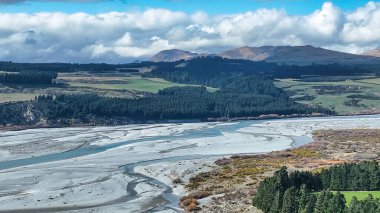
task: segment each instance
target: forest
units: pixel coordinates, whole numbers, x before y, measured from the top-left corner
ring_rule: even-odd
[[[155,62],[145,61],[133,63],[123,64],[89,63],[90,64],[66,63],[17,63],[9,61],[0,61],[0,70],[9,72],[32,71],[65,72],[76,72],[80,71],[93,72],[104,72],[121,70],[126,69],[137,69],[147,67],[156,67],[155,75],[165,76],[180,80],[183,76],[177,74],[175,75],[171,72],[187,70],[189,72],[193,72],[197,75],[207,70],[209,77],[213,76],[218,73],[239,73],[252,74],[276,78],[284,78],[299,77],[303,75],[321,75],[326,76],[364,74],[380,74],[380,66],[375,64],[373,65],[358,65],[330,64],[323,65],[315,64],[304,66],[280,64],[262,61],[254,61],[239,59],[228,59],[215,56],[208,56],[206,57],[199,57],[188,61],[182,60],[174,62]],[[186,64],[186,66],[181,65]]]
[[[307,66],[284,65],[259,61],[260,62],[234,59],[228,59],[217,57],[200,57],[187,61],[180,61],[174,62],[158,63],[157,67],[151,74],[161,77],[167,80],[181,83],[204,84],[211,84],[210,79],[224,75],[253,75],[265,77],[270,79],[279,78],[298,78],[309,75],[334,76],[345,75],[368,74],[379,75],[380,67],[374,66],[351,66],[338,64],[320,65],[315,64]]]
[[[57,78],[57,73],[53,72],[31,71],[23,71],[21,72],[8,72],[0,73],[0,83],[11,84],[41,84],[45,85],[54,83],[53,80]]]
[[[36,106],[44,107],[48,110],[46,115],[48,119],[69,118],[84,119],[89,115],[104,117],[123,117],[138,120],[156,120],[179,119],[199,119],[204,120],[210,118],[226,118],[250,116],[258,116],[262,114],[308,114],[316,111],[318,112],[331,113],[330,111],[322,109],[312,109],[292,101],[280,90],[274,87],[269,81],[250,78],[245,79],[241,79],[227,83],[219,90],[215,92],[208,92],[205,87],[173,87],[162,90],[155,94],[137,99],[133,99],[102,97],[95,95],[60,95],[55,97],[51,96],[40,96],[36,98]]]
[[[90,94],[39,96],[35,101],[31,101],[29,107],[35,110],[44,119],[52,120],[61,119],[78,119],[84,122],[89,116],[106,118],[115,117],[121,117],[126,119],[144,121],[148,120],[193,119],[206,120],[210,118],[215,119],[221,118],[225,119],[232,118],[253,117],[270,114],[285,115],[295,114],[299,115],[315,113],[334,114],[333,111],[317,106],[309,106],[300,104],[289,98],[288,94],[281,89],[274,86],[273,79],[284,77],[298,77],[302,75],[325,75],[367,73],[375,73],[377,69],[373,67],[357,67],[334,64],[326,65],[294,66],[263,62],[258,62],[243,60],[234,60],[217,57],[199,57],[189,61],[165,62],[154,63],[148,62],[112,65],[108,64],[81,64],[59,63],[35,64],[4,62],[0,62],[0,70],[7,71],[0,74],[0,82],[5,83],[38,84],[52,84],[58,72],[67,72],[86,71],[90,72],[129,71],[137,72],[139,68],[148,66],[152,68],[151,72],[143,74],[147,77],[156,77],[177,83],[188,84],[188,87],[177,87],[164,89],[155,94],[149,94],[137,99],[129,99],[101,96]],[[14,111],[11,106],[1,108],[0,117],[2,123],[11,124],[15,123],[14,119],[10,120],[7,114]],[[218,88],[215,92],[209,92],[204,87]],[[19,114],[25,114],[21,110]]]
[[[17,63],[9,61],[0,61],[0,70],[9,72],[32,71],[58,72],[76,72],[81,71],[96,72],[100,72],[115,71],[121,68],[134,68],[146,66],[150,66],[154,64],[153,62],[136,63],[124,64],[117,64],[95,63],[84,64],[72,63]]]
[[[17,103],[19,104],[10,103],[6,103],[1,105],[0,106],[0,125],[5,126],[8,124],[17,125],[28,124],[28,120],[27,122],[22,113],[24,112],[28,109],[27,108],[24,104]]]
[[[344,197],[339,191],[371,191],[380,190],[380,169],[377,162],[372,161],[370,162],[363,162],[358,164],[346,163],[328,168],[323,170],[319,173],[315,173],[304,171],[302,172],[298,171],[288,174],[286,166],[275,172],[274,176],[264,179],[261,183],[253,199],[253,205],[260,209],[266,213],[340,213],[346,212],[351,213],[359,213],[363,212],[370,213],[380,212],[380,199],[374,199],[370,194],[366,199],[359,201],[355,196],[348,206]]]

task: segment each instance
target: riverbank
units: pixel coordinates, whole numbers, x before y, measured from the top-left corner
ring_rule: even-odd
[[[346,129],[342,130],[318,130],[313,132],[313,142],[297,148],[256,155],[238,155],[228,158],[218,159],[215,163],[216,166],[210,171],[193,176],[185,188],[190,191],[186,198],[188,199],[195,195],[202,193],[210,197],[210,202],[205,205],[197,207],[203,212],[262,212],[253,207],[251,201],[261,181],[267,177],[272,176],[274,172],[284,166],[287,166],[289,172],[297,170],[316,172],[328,167],[345,162],[349,163],[365,161],[380,161],[380,129]]]
[[[261,120],[280,119],[289,118],[312,117],[322,117],[327,116],[321,114],[305,115],[273,115],[263,115],[255,117],[224,118],[211,118],[202,120],[198,119],[174,120],[142,120],[140,121],[136,120],[132,120],[125,118],[110,118],[92,119],[92,121],[88,123],[84,123],[73,120],[68,121],[50,122],[38,122],[37,124],[29,125],[10,125],[0,126],[0,131],[18,131],[30,129],[55,128],[64,128],[87,127],[99,127],[116,126],[133,125],[156,124],[162,124],[185,123],[194,123],[217,122],[228,122],[250,120]]]
[[[12,152],[0,159],[0,211],[17,210],[21,211],[34,210],[52,211],[64,207],[72,212],[142,212],[154,209],[175,212],[180,211],[178,201],[184,194],[191,177],[199,173],[212,171],[215,166],[213,162],[220,158],[228,158],[233,155],[266,153],[297,147],[310,142],[311,132],[318,129],[343,128],[380,128],[380,115],[368,116],[305,118],[267,120],[254,120],[234,122],[151,124],[108,127],[92,127],[24,130],[15,132],[0,132],[0,139],[8,141],[7,146],[17,146],[35,141],[44,142],[59,146],[69,143],[88,141],[85,145],[71,151],[29,155],[30,152],[21,153],[15,158]],[[203,205],[212,200],[207,198],[199,201]],[[0,143],[0,150],[5,150]]]
[[[88,123],[77,122],[73,120],[60,121],[59,123],[50,122],[38,122],[37,124],[29,125],[6,125],[0,126],[0,131],[18,131],[30,129],[57,128],[64,128],[97,127],[118,126],[131,125],[162,124],[185,123],[194,123],[217,122],[234,122],[256,120],[273,120],[277,119],[300,118],[329,117],[344,116],[374,115],[380,114],[379,111],[375,111],[370,113],[347,114],[337,115],[328,115],[319,113],[307,114],[300,114],[282,115],[274,114],[262,115],[254,117],[248,117],[226,118],[210,118],[202,120],[203,119],[188,119],[184,120],[179,119],[167,120],[132,120],[125,118],[103,118],[99,119],[95,122],[94,118]]]

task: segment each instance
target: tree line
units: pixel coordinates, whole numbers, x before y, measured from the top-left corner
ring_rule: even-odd
[[[241,84],[233,83],[240,86],[233,89],[226,85],[227,89],[223,89],[213,92],[208,92],[205,87],[197,87],[193,86],[185,87],[173,87],[162,90],[156,94],[136,99],[104,97],[93,95],[59,95],[55,97],[51,96],[37,96],[35,105],[46,108],[46,115],[48,119],[70,118],[83,119],[89,115],[104,117],[124,117],[136,120],[158,120],[181,119],[197,119],[204,120],[210,118],[226,118],[252,116],[258,116],[264,114],[308,114],[316,111],[321,112],[325,109],[312,109],[300,104],[295,103],[279,90],[272,88],[265,88],[265,81],[258,80],[257,85],[251,86],[252,81],[247,79],[245,87],[242,80]],[[323,111],[328,113],[331,111]]]
[[[15,84],[13,83],[26,84],[53,84],[53,80],[57,78],[57,73],[53,72],[29,71],[25,71],[21,72],[8,72],[0,73],[0,83],[8,83]]]
[[[345,163],[341,165],[334,166],[317,173],[295,171],[289,175],[285,167],[275,172],[274,176],[265,179],[261,182],[259,187],[253,200],[253,205],[267,213],[341,213],[345,212],[354,213],[364,212],[373,213],[380,211],[380,199],[375,199],[371,196],[362,201],[358,201],[355,196],[350,205],[346,207],[346,202],[344,196],[338,191],[357,191],[380,190],[379,180],[380,180],[379,166],[377,162],[364,162],[357,164],[351,164]],[[335,194],[330,191],[337,191]]]
[[[246,72],[249,67],[237,64],[232,60],[217,58],[213,59],[207,58],[199,58],[184,66],[166,67],[174,63],[161,63],[150,75],[157,77],[162,77],[168,80],[187,84],[202,85],[201,87],[192,86],[167,88],[158,92],[138,99],[129,99],[97,96],[89,94],[48,96],[40,96],[32,103],[35,109],[41,111],[43,116],[49,120],[66,119],[73,119],[86,120],[89,116],[102,117],[121,117],[134,120],[198,119],[203,120],[210,118],[227,118],[250,117],[272,114],[288,115],[293,114],[309,114],[316,112],[327,114],[334,114],[330,110],[318,107],[312,108],[295,102],[281,89],[274,86],[273,81],[267,77]],[[257,64],[268,71],[273,64],[268,65],[265,61]],[[219,88],[214,92],[209,92],[204,86]],[[252,63],[246,61],[240,60],[244,63]]]
[[[17,63],[9,61],[0,61],[0,70],[2,71],[13,72],[30,71],[34,71],[57,72],[75,72],[79,71],[96,72],[115,71],[118,69],[133,68],[137,68],[146,66],[150,66],[154,64],[153,62],[136,63],[126,64],[117,64],[95,63],[82,64],[76,63]]]
[[[214,73],[214,70],[219,70],[219,72],[223,72],[246,73],[267,76],[274,78],[281,78],[300,77],[303,75],[321,75],[325,76],[344,75],[348,75],[360,73],[369,74],[375,74],[379,75],[380,71],[380,65],[373,64],[363,65],[326,64],[313,64],[305,66],[281,64],[271,62],[259,61],[252,61],[240,59],[228,59],[215,56],[209,56],[207,57],[199,57],[188,61],[182,60],[174,62],[153,62],[147,61],[125,64],[87,63],[89,64],[69,63],[17,63],[9,61],[0,61],[0,70],[9,72],[32,71],[66,72],[75,72],[79,71],[96,72],[116,71],[120,69],[150,67],[158,67],[158,69],[171,69],[182,70],[184,69],[193,70],[197,69],[196,72],[200,72],[205,71]],[[186,64],[186,67],[181,65]]]
[[[332,76],[363,74],[374,74],[379,72],[380,66],[349,65],[335,64],[330,64],[324,65],[314,64],[306,66],[290,65],[280,64],[261,61],[253,61],[237,59],[227,59],[219,57],[201,57],[186,61],[184,60],[173,62],[158,63],[152,74],[156,75],[171,81],[186,83],[207,83],[208,80],[221,74],[250,75],[260,76],[272,79],[277,78],[300,78],[303,76],[311,75]],[[207,79],[202,80],[203,76]]]
[[[284,91],[274,86],[271,80],[264,79],[251,76],[232,76],[225,78],[213,79],[213,85],[217,85],[221,87],[215,92],[209,92],[206,87],[197,86],[177,87],[168,88],[161,90],[156,94],[152,94],[136,99],[109,97],[100,96],[92,94],[55,95],[45,95],[37,96],[35,100],[29,103],[34,112],[41,116],[41,118],[51,121],[70,119],[76,119],[86,123],[89,117],[96,118],[123,118],[133,121],[160,120],[183,119],[191,119],[206,120],[210,118],[225,118],[250,117],[259,116],[265,114],[280,114],[284,115],[295,114],[309,114],[315,112],[321,112],[327,114],[334,113],[330,111],[322,108],[310,108],[304,105],[297,103],[290,99]],[[20,119],[14,119],[9,116],[17,114],[21,115],[25,114],[24,108],[16,108],[17,104],[12,104],[15,106],[0,107],[0,119],[3,124],[20,124]],[[38,118],[34,120],[38,123]]]
[[[24,112],[28,110],[26,105],[22,103],[15,104],[13,103],[3,103],[1,104],[0,105],[0,125],[5,126],[8,124],[17,125],[21,125],[26,124],[29,122],[25,119],[24,115]]]

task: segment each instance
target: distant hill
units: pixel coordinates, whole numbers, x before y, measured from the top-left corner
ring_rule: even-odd
[[[160,52],[153,56],[150,60],[154,62],[168,62],[177,61],[183,59],[187,60],[195,57],[199,54],[177,49],[172,49],[170,50],[164,50]]]
[[[376,57],[380,57],[380,49],[374,49],[376,50],[371,50],[363,53],[362,55],[371,56]]]
[[[349,64],[378,62],[379,64],[380,60],[371,57],[340,52],[311,46],[274,46],[252,47],[243,47],[227,51],[220,54],[220,56],[227,58],[238,59],[245,59],[257,61],[262,61],[282,63],[291,64],[310,64],[314,63],[319,64],[328,64],[332,63]]]
[[[265,47],[251,47],[245,46],[240,48],[232,49],[221,53],[218,55],[224,58],[235,59],[243,59],[255,61],[261,61],[265,60],[272,55],[273,49],[276,47],[263,46]]]
[[[308,45],[306,46],[274,46],[252,47],[247,46],[229,50],[218,54],[212,54],[223,58],[236,59],[242,59],[256,61],[261,61],[274,62],[288,64],[306,65],[315,63],[318,64],[329,64],[333,63],[346,64],[380,64],[380,59],[372,56],[351,54],[315,47]],[[188,59],[199,56],[201,55],[180,50],[165,50],[154,56],[151,60],[154,61],[174,61],[182,59]]]

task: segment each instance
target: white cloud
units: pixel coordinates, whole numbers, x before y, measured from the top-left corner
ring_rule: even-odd
[[[128,46],[133,44],[133,41],[130,33],[128,32],[126,32],[122,37],[115,41],[115,45],[118,46]]]
[[[0,60],[6,60],[40,62],[64,61],[71,62],[124,62],[136,59],[146,59],[162,49],[177,48],[200,52],[216,52],[224,49],[246,45],[254,46],[271,45],[304,45],[308,44],[355,53],[380,46],[380,3],[370,2],[364,6],[352,12],[345,12],[336,7],[332,3],[326,2],[321,8],[308,15],[300,16],[288,15],[285,10],[264,9],[236,14],[213,16],[200,12],[189,14],[162,9],[148,9],[143,11],[113,12],[92,15],[84,13],[67,14],[63,13],[0,13]]]
[[[152,55],[162,50],[167,49],[171,49],[175,47],[175,46],[169,43],[169,41],[156,36],[153,36],[151,39],[152,43],[148,46],[144,47],[130,46],[117,46],[113,48],[113,51],[117,54],[123,57],[129,57],[138,58],[140,57]]]
[[[304,23],[300,23],[308,29],[308,33],[312,34],[316,34],[319,36],[328,38],[335,35],[337,33],[341,19],[341,13],[339,9],[334,7],[333,3],[327,2],[329,3],[324,3],[321,10],[318,10],[309,16],[305,17]]]
[[[348,19],[344,25],[341,35],[342,40],[347,42],[354,43],[360,45],[366,45],[375,43],[380,44],[380,3],[369,2],[365,7],[357,9],[356,11],[352,13],[347,15],[346,19]]]

